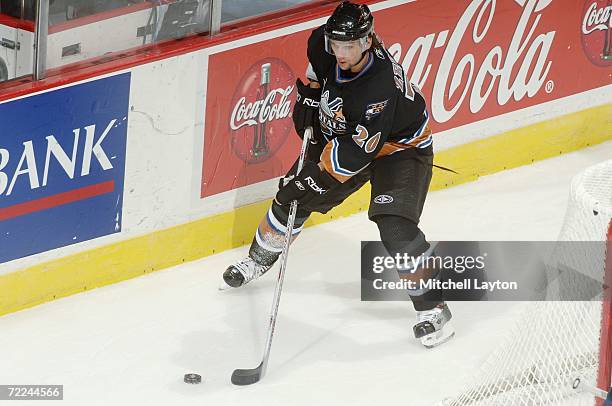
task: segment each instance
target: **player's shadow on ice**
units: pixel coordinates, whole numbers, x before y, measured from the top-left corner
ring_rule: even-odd
[[[321,281],[310,279],[287,289],[280,308],[267,379],[257,385],[277,384],[288,376],[323,360],[342,363],[354,362],[356,355],[361,361],[374,360],[378,361],[388,357],[397,357],[397,347],[408,353],[423,348],[413,339],[411,326],[414,319],[414,313],[409,302],[377,303],[359,302],[359,283],[355,282],[348,289],[346,283],[328,283],[323,296],[347,295],[329,306],[313,304],[305,294],[321,287]],[[229,380],[234,368],[253,368],[260,362],[267,334],[268,319],[274,286],[273,279],[270,282],[254,284],[247,289],[220,293],[218,298],[226,303],[226,312],[213,323],[203,324],[203,328],[184,336],[177,353],[174,357],[175,363],[186,371],[205,371],[208,395],[232,387]],[[370,342],[362,340],[371,334],[372,328],[389,330],[387,339]],[[171,390],[184,393],[184,384],[171,383]],[[313,316],[320,317],[324,322],[310,323],[306,321]],[[201,390],[197,389],[188,393],[201,394]],[[355,328],[355,324],[363,326]]]
[[[397,356],[398,345],[408,352],[414,349],[422,349],[412,336],[413,311],[410,302],[376,303],[360,302],[361,279],[359,256],[359,242],[355,240],[348,241],[345,235],[327,230],[323,246],[319,234],[306,231],[291,249],[267,379],[255,386],[277,383],[284,377],[323,360],[345,363],[355,361],[355,353],[363,360],[375,360]],[[223,302],[224,310],[201,321],[201,328],[184,336],[173,357],[174,363],[186,372],[202,372],[207,395],[231,389],[230,376],[235,368],[255,368],[261,360],[267,334],[268,322],[278,271],[278,264],[267,274],[243,288],[221,292],[215,291],[205,292],[206,300],[214,299]],[[393,330],[392,334],[382,341],[368,342],[361,339],[360,334],[367,335],[379,327]],[[176,381],[170,384],[170,391],[199,397],[202,393],[200,388],[186,392],[184,383]],[[310,262],[317,254],[327,259],[316,267]],[[347,252],[347,258],[332,258],[332,252]],[[321,318],[324,322],[308,322],[313,318]],[[358,335],[344,329],[351,325],[359,325],[350,329]],[[247,246],[238,255],[246,254]]]
[[[324,361],[343,363],[353,363],[357,360],[362,361],[380,361],[386,358],[397,358],[399,347],[408,359],[410,351],[423,350],[413,338],[407,313],[406,322],[399,334],[394,334],[394,338],[371,342],[363,340],[363,336],[342,332],[343,328],[351,324],[351,317],[338,318],[323,325],[315,325],[284,315],[278,320],[277,329],[273,343],[271,359],[266,377],[260,384],[277,384],[303,369]],[[235,333],[224,332],[209,328],[194,331],[183,338],[178,352],[174,358],[176,364],[186,372],[197,372],[202,374],[206,387],[206,393],[211,394],[231,386],[230,377],[234,368],[254,368],[261,361],[267,325],[263,319],[258,326],[258,333],[252,336],[251,327],[238,326]],[[172,382],[169,387],[173,391],[201,396],[203,391],[198,390],[185,392],[183,383]],[[372,334],[365,323],[362,334]],[[351,328],[354,333],[359,331]]]

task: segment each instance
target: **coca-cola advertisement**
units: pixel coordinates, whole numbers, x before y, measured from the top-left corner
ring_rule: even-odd
[[[431,115],[430,125],[434,133],[572,95],[609,84],[612,79],[610,67],[610,0],[476,0],[468,1],[440,0],[411,2],[375,11],[375,29],[393,56],[402,65],[408,79],[423,89]],[[203,171],[201,197],[208,196],[282,175],[289,167],[299,151],[299,140],[292,129],[291,112],[295,98],[294,77],[303,77],[306,66],[306,42],[311,29],[210,55],[209,64]]]
[[[300,140],[293,129],[292,112],[296,97],[295,83],[297,76],[302,76],[306,68],[306,43],[308,31],[294,34],[211,55],[209,61],[207,100],[201,192],[200,196],[204,197],[278,177],[288,171],[295,159],[295,151],[299,150]]]
[[[582,19],[581,24],[582,44],[585,53],[591,62],[600,66],[612,66],[612,43],[611,39],[612,29],[612,0],[591,0],[585,1],[583,11],[581,15]]]
[[[284,142],[292,127],[290,116],[292,108],[292,104],[295,100],[295,78],[291,69],[283,60],[276,58],[268,58],[255,62],[238,83],[231,102],[233,107],[230,120],[231,138],[231,149],[244,163],[255,163],[264,162],[271,158]]]
[[[431,112],[431,125],[434,132],[448,129],[610,84],[611,74],[609,69],[592,64],[583,51],[581,44],[581,18],[584,5],[584,0],[474,0],[469,2],[448,1],[411,3],[376,13],[377,27],[394,57],[401,63],[410,80],[420,86],[427,98]],[[400,30],[386,30],[389,24],[398,24],[400,20],[413,18],[414,24],[403,23]]]

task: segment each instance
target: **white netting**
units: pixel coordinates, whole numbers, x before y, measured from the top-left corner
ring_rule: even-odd
[[[571,388],[575,376],[581,376],[583,381],[595,386],[598,372],[601,368],[599,355],[602,320],[602,301],[553,301],[561,296],[560,287],[552,283],[547,290],[547,301],[526,303],[524,312],[506,341],[489,357],[476,377],[471,381],[468,389],[458,397],[444,401],[443,406],[478,405],[482,406],[541,405],[569,406],[594,405],[594,396],[584,392],[578,392]],[[589,168],[572,179],[570,199],[559,241],[605,241],[612,222],[612,160]],[[557,277],[561,274],[572,277],[571,281],[564,280],[561,286],[571,286],[578,290],[586,283],[603,282],[606,257],[606,242],[599,244],[584,244],[584,251],[559,249],[555,250],[556,265],[563,269],[571,269],[579,272],[557,272]]]

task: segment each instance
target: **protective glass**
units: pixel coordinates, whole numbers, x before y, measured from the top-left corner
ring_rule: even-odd
[[[354,55],[358,55],[366,51],[367,47],[367,36],[354,40],[346,41],[342,41],[331,39],[327,36],[325,36],[325,50],[330,54],[335,55],[339,57],[346,57]]]

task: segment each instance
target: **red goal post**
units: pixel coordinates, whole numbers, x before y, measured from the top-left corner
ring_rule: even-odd
[[[606,390],[610,390],[612,383],[612,219],[608,228],[606,248],[605,277],[605,286],[603,304],[601,326],[600,349],[600,368],[597,381],[598,387]],[[603,401],[598,399],[597,406],[603,405]]]

